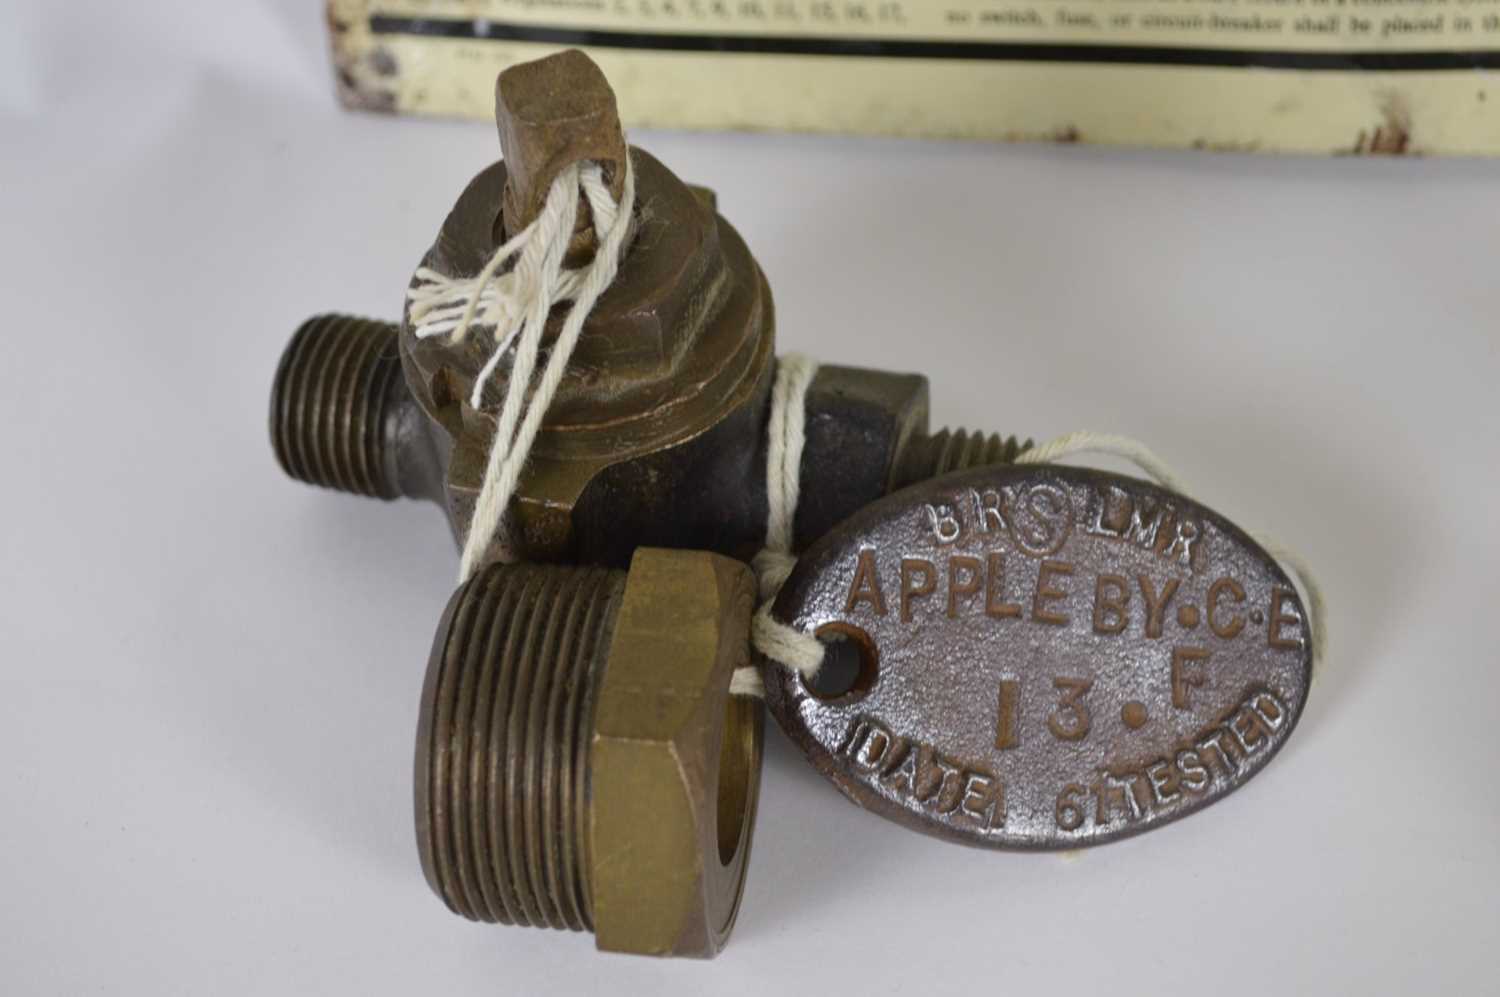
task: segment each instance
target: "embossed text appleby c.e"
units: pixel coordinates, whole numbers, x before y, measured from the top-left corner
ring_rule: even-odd
[[[1290,736],[1303,709],[1311,677],[1311,636],[1300,596],[1280,566],[1243,531],[1201,504],[1140,480],[1094,470],[1035,464],[968,471],[923,483],[881,500],[841,525],[802,556],[773,607],[778,620],[827,640],[849,668],[826,668],[815,688],[787,668],[767,670],[767,706],[816,766],[858,805],[916,829],[967,844],[1005,848],[1072,848],[1114,840],[1183,817],[1225,796],[1265,766]]]

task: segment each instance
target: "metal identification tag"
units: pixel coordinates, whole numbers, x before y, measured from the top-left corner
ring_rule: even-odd
[[[1311,677],[1312,641],[1300,596],[1280,566],[1243,531],[1201,504],[1145,482],[1112,473],[1050,465],[992,467],[953,474],[889,495],[844,523],[803,555],[773,606],[776,619],[830,642],[829,661],[813,687],[791,669],[767,669],[767,704],[782,726],[823,773],[858,805],[915,829],[967,844],[1000,848],[1065,849],[1115,840],[1187,815],[1230,793],[1266,765],[1289,737],[1305,704]]]

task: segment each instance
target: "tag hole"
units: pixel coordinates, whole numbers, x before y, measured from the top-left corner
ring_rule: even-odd
[[[872,689],[878,677],[878,651],[872,638],[867,632],[854,625],[840,622],[831,622],[818,628],[814,635],[825,644],[824,660],[817,674],[810,680],[804,679],[804,686],[818,699],[831,700],[861,697]]]

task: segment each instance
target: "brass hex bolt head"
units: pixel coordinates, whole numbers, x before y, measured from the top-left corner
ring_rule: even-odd
[[[661,955],[711,956],[721,949],[730,933],[741,896],[758,793],[763,727],[760,701],[727,695],[733,669],[748,663],[748,629],[754,594],[754,581],[741,563],[703,553],[645,549],[634,557],[599,689],[592,727],[592,817],[590,828],[596,939],[600,949]]]
[[[760,702],[728,695],[732,671],[746,662],[754,583],[744,564],[708,553],[641,548],[627,572],[549,565],[495,565],[480,572],[456,591],[439,627],[423,695],[416,759],[416,822],[423,867],[430,885],[455,912],[474,920],[592,930],[600,949],[656,955],[712,957],[729,937],[741,898],[758,796],[764,718]]]

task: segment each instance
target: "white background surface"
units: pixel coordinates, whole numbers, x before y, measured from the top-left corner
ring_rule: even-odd
[[[1500,165],[1484,162],[1314,160],[774,136],[635,134],[683,177],[713,185],[773,282],[783,345],[829,359],[929,373],[939,420],[1043,436],[1089,426],[1147,439],[1220,511],[1300,547],[1318,566],[1332,602],[1333,660],[1297,732],[1273,766],[1224,802],[1183,822],[1076,858],[971,851],[923,838],[856,811],[770,730],[760,823],[739,928],[724,956],[709,965],[596,955],[587,936],[471,925],[448,914],[421,879],[411,828],[410,766],[418,693],[433,627],[452,584],[456,556],[434,508],[337,496],[285,481],[266,442],[265,411],[275,361],[297,322],[320,309],[396,316],[407,276],[463,183],[498,152],[486,126],[351,115],[335,108],[318,3],[15,3],[0,13],[0,250],[5,310],[0,397],[0,993],[584,993],[1492,993],[1500,920],[1498,414]]]

